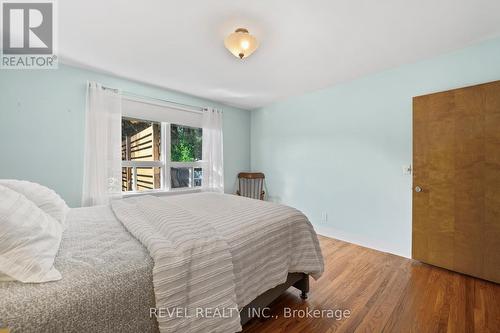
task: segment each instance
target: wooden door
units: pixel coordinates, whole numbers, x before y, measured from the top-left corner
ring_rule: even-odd
[[[500,81],[417,97],[413,98],[413,233],[412,254],[413,258],[427,263],[500,283]]]

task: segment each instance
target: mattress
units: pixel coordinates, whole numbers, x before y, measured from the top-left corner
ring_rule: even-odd
[[[170,314],[158,317],[160,332],[234,332],[242,330],[238,311],[266,291],[286,281],[289,273],[308,273],[314,278],[319,278],[323,271],[323,259],[316,233],[305,215],[296,209],[284,205],[219,193],[203,192],[159,198],[152,196],[133,197],[113,202],[112,208],[116,216],[129,231],[146,246],[154,260],[153,277],[156,305],[159,309],[170,309]],[[205,309],[218,309],[226,315],[198,315]],[[180,316],[175,313],[175,309],[180,310]]]
[[[150,318],[149,309],[155,306],[152,273],[153,262],[146,249],[133,237],[115,217],[110,208],[106,206],[72,209],[67,218],[67,225],[54,266],[61,272],[63,278],[59,281],[40,284],[24,284],[17,282],[0,282],[0,322],[10,328],[12,332],[154,332],[158,330],[156,319]]]

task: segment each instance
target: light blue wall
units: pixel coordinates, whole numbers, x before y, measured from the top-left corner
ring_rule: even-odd
[[[215,106],[224,110],[224,149],[226,190],[232,192],[237,172],[250,169],[250,115],[248,111],[233,108],[183,94],[156,88],[103,74],[62,65],[58,70],[0,70],[0,178],[15,178],[35,181],[53,188],[72,206],[79,206],[81,195],[83,164],[84,117],[86,81],[91,80],[138,94],[202,106]]]
[[[403,175],[402,166],[412,164],[412,97],[416,96],[500,79],[500,39],[496,39],[447,55],[386,71],[333,87],[286,100],[252,112],[251,117],[251,158],[252,170],[265,172],[269,194],[272,199],[298,208],[305,212],[320,233],[404,256],[411,256],[411,176]],[[322,222],[321,212],[327,212],[327,222]]]

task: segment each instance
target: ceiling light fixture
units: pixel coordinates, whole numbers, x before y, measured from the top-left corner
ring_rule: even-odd
[[[224,43],[226,48],[235,56],[241,59],[246,58],[252,54],[258,47],[258,43],[255,37],[249,33],[247,29],[239,28],[229,35],[225,39]]]

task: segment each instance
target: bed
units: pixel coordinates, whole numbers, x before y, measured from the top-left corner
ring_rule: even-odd
[[[24,284],[16,282],[0,282],[0,322],[15,332],[79,332],[83,331],[116,332],[198,331],[192,320],[184,326],[186,319],[182,318],[175,322],[165,321],[150,314],[152,309],[158,308],[162,300],[158,279],[161,273],[157,250],[145,237],[144,228],[137,223],[140,218],[127,213],[147,215],[152,211],[150,220],[145,219],[144,226],[162,220],[161,213],[167,223],[150,232],[158,243],[157,235],[164,228],[173,232],[171,222],[181,223],[183,218],[204,223],[215,232],[217,240],[227,245],[226,249],[230,256],[234,293],[233,301],[241,312],[237,314],[238,325],[249,320],[247,308],[266,306],[288,287],[292,285],[301,289],[305,298],[308,288],[309,274],[318,279],[323,270],[323,261],[316,235],[307,219],[299,212],[289,207],[235,196],[209,193],[199,193],[158,198],[147,196],[122,200],[116,207],[104,206],[72,209],[68,214],[66,227],[55,265],[64,277],[60,281],[37,284]],[[205,321],[204,327],[215,327],[204,331],[218,331],[216,321]],[[164,294],[171,295],[172,286],[168,284]],[[286,272],[281,266],[286,260]],[[199,294],[191,293],[193,300]],[[198,232],[186,229],[190,234]]]

